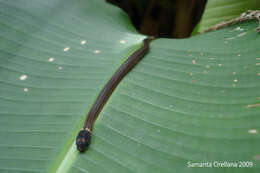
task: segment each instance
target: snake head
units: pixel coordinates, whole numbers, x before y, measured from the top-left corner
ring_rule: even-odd
[[[88,147],[90,143],[91,136],[91,132],[88,130],[85,129],[81,130],[78,134],[78,135],[76,139],[77,150],[81,152],[84,152]]]

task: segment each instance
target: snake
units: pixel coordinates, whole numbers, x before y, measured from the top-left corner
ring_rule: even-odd
[[[136,64],[149,52],[150,42],[156,38],[155,36],[149,36],[143,40],[143,44],[142,47],[137,50],[130,55],[120,66],[103,88],[89,111],[85,120],[83,127],[79,132],[76,138],[76,143],[77,149],[79,152],[83,152],[87,150],[87,149],[90,144],[91,136],[91,132],[95,121],[105,104],[113,92],[114,90],[127,73],[131,71]]]

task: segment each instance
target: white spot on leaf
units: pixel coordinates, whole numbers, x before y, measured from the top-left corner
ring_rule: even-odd
[[[120,40],[121,45],[122,44],[125,44],[127,42],[124,40]]]
[[[86,44],[86,40],[82,40],[81,43],[82,45]]]
[[[54,60],[53,56],[52,58],[51,56],[48,60],[49,62],[53,62]]]
[[[235,28],[234,30],[238,31],[242,31],[245,30],[240,27]]]
[[[95,50],[94,52],[95,54],[99,54],[100,52],[100,50]]]
[[[66,47],[63,49],[65,52],[70,50],[70,47]]]
[[[255,129],[250,129],[249,128],[248,133],[253,134],[257,134],[259,132]]]
[[[242,28],[238,27],[236,28],[234,29],[238,31]]]
[[[237,37],[229,37],[231,38],[226,38],[226,40],[232,40],[236,38]]]
[[[247,32],[244,32],[239,34],[236,36],[241,37],[247,34]]]
[[[21,75],[20,78],[20,80],[26,80],[27,79],[27,75],[23,74],[25,75]]]

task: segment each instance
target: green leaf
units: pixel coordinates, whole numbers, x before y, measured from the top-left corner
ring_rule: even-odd
[[[94,101],[97,95],[107,81],[118,67],[130,54],[141,46],[141,41],[144,37],[136,33],[127,16],[120,10],[100,0],[78,0],[74,1],[66,0],[29,1],[25,0],[15,1],[1,0],[0,5],[0,82],[0,147],[0,172],[47,172],[52,172],[58,168],[69,148],[74,142],[76,133],[82,124],[86,113]]]
[[[136,33],[125,14],[120,10],[109,5],[100,0],[60,0],[32,1],[22,0],[14,2],[2,0],[0,12],[0,123],[0,172],[6,173],[37,172],[66,173],[93,172],[137,172],[141,173],[160,172],[251,172],[259,172],[260,145],[259,134],[260,126],[259,107],[254,105],[260,103],[260,81],[259,49],[260,37],[253,30],[257,26],[257,22],[245,23],[218,31],[195,36],[189,39],[159,39],[152,42],[150,53],[123,79],[99,116],[94,126],[92,142],[88,151],[81,155],[75,148],[75,136],[83,123],[85,116],[99,92],[116,69],[132,52],[140,47],[144,37]],[[253,168],[187,168],[187,162],[217,162],[253,161]],[[234,30],[239,26],[244,31]],[[87,44],[80,44],[85,39]]]
[[[239,15],[248,10],[258,10],[260,9],[260,5],[259,0],[208,0],[205,11],[201,20],[199,32],[203,31],[210,27],[214,26],[214,25],[223,21],[226,21],[239,16]]]

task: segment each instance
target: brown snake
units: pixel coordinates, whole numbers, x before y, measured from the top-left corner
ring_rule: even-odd
[[[149,45],[152,40],[156,38],[152,36],[149,37],[143,40],[143,46],[132,54],[119,68],[113,75],[109,81],[106,84],[98,96],[96,100],[88,113],[87,117],[86,119],[82,130],[80,130],[76,139],[76,143],[78,151],[83,152],[87,149],[90,143],[91,136],[91,132],[94,122],[98,116],[102,109],[116,87],[125,75],[147,54],[149,50]]]

